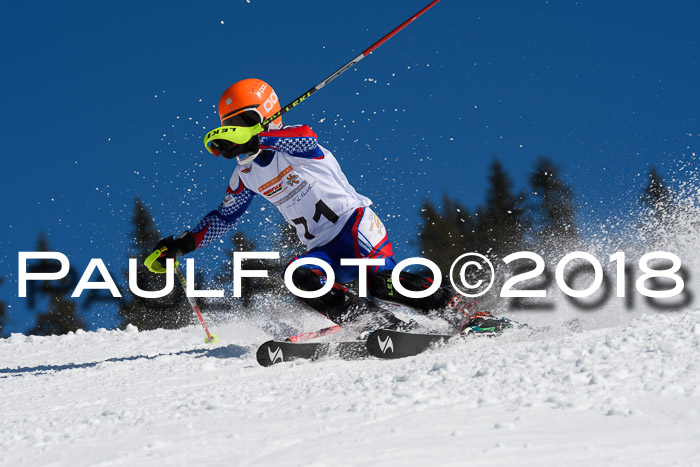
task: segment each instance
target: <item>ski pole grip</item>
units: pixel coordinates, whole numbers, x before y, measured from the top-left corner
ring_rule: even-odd
[[[151,253],[144,261],[144,265],[153,273],[166,273],[167,269],[160,264],[157,260],[160,257],[167,251],[167,247],[163,247],[162,249],[156,250]],[[176,259],[174,266],[178,267],[179,263]]]

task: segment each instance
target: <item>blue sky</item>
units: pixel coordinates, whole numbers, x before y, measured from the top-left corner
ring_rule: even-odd
[[[521,189],[537,155],[548,155],[563,167],[587,213],[598,219],[631,208],[650,164],[681,181],[684,175],[674,171],[678,161],[692,161],[700,131],[697,116],[700,109],[697,25],[700,9],[696,2],[513,1],[471,2],[444,0],[336,81],[284,116],[285,122],[311,124],[323,144],[338,156],[351,183],[374,200],[378,212],[384,216],[399,256],[412,255],[420,204],[426,197],[437,201],[446,193],[473,207],[483,201],[488,166],[495,155],[502,161]],[[149,205],[163,233],[179,233],[218,204],[234,165],[204,152],[201,137],[218,123],[214,107],[222,90],[241,78],[259,77],[273,85],[283,104],[310,88],[423,6],[427,0],[327,2],[238,0],[202,2],[45,2],[14,2],[4,5],[0,25],[3,102],[0,143],[3,165],[0,275],[7,279],[0,289],[0,297],[11,306],[11,329],[21,329],[31,320],[17,294],[17,251],[34,251],[39,230],[48,233],[51,247],[66,254],[80,274],[91,257],[101,257],[121,282],[134,196],[139,195]],[[264,231],[272,207],[256,199],[244,228],[252,233]],[[204,267],[214,267],[214,256],[203,250],[196,255]]]

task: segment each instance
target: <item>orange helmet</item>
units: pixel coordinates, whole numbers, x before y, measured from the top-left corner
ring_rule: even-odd
[[[219,115],[223,126],[251,126],[274,114],[281,109],[278,97],[270,85],[259,79],[252,78],[239,81],[227,88],[220,98],[218,106]],[[282,128],[282,120],[281,116],[270,123],[269,129],[277,129]]]

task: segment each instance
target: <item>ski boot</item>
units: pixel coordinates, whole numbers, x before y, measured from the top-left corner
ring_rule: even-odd
[[[477,312],[478,302],[470,298],[457,293],[452,296],[444,307],[433,314],[433,316],[438,317],[448,322],[453,332],[457,333],[462,329],[464,324],[470,316]]]
[[[474,300],[459,294],[455,294],[449,301],[442,313],[444,319],[450,322],[455,332],[465,335],[468,334],[497,334],[501,332],[505,329],[513,327],[516,323],[506,318],[499,318],[492,315],[488,312],[478,311],[479,303]]]
[[[475,313],[467,317],[460,326],[459,333],[462,335],[474,334],[475,335],[498,335],[504,330],[513,327],[516,323],[504,317],[499,318],[494,316],[487,312],[475,312]]]

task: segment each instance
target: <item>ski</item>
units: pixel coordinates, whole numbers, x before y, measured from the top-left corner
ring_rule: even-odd
[[[256,353],[257,360],[260,365],[266,367],[279,363],[302,359],[305,360],[315,360],[323,357],[330,356],[336,357],[345,360],[353,360],[365,358],[368,356],[366,345],[364,341],[333,342],[310,342],[296,343],[284,341],[277,341],[271,340],[261,344]]]
[[[368,353],[372,356],[384,359],[391,359],[408,357],[417,355],[434,345],[461,336],[458,334],[429,334],[406,332],[392,330],[380,329],[370,334],[367,340],[366,345]]]

